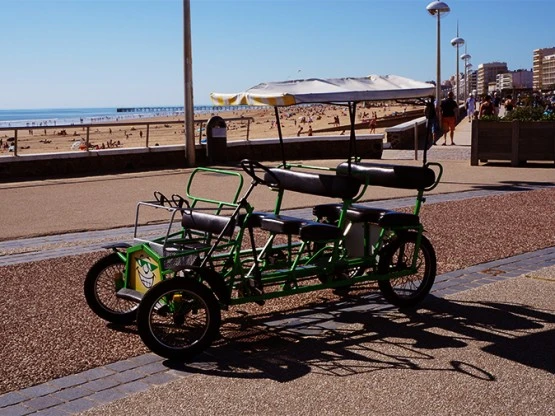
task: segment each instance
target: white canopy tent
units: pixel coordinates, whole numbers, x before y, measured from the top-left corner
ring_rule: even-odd
[[[370,75],[368,77],[352,78],[319,79],[315,78],[311,79],[261,83],[243,92],[233,94],[211,93],[211,100],[216,105],[285,106],[315,103],[344,103],[383,100],[395,100],[427,97],[433,95],[435,86],[430,84],[395,75]]]
[[[286,81],[261,83],[243,92],[232,94],[214,93],[210,94],[213,104],[221,106],[237,106],[241,105],[254,106],[273,106],[275,109],[277,125],[282,155],[283,165],[286,166],[286,160],[279,116],[279,107],[303,104],[324,104],[328,103],[348,105],[350,118],[349,165],[352,158],[357,159],[355,125],[355,113],[357,103],[368,101],[401,100],[423,98],[434,95],[435,85],[395,75],[370,75],[366,77],[350,78],[290,80]],[[424,162],[427,157],[424,153]]]

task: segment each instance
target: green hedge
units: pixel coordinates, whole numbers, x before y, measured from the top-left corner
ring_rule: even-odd
[[[544,108],[538,107],[534,107],[527,106],[523,107],[517,107],[513,110],[509,112],[505,113],[504,117],[500,119],[497,117],[488,117],[489,120],[514,121],[512,120],[529,121],[555,121],[555,114],[544,114],[545,112]]]

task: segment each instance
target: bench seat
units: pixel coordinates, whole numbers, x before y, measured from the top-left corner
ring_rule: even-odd
[[[342,231],[339,227],[332,225],[315,222],[311,221],[303,225],[300,230],[300,236],[301,240],[306,241],[319,241],[319,242],[335,240],[339,239],[342,235]]]
[[[342,176],[326,174],[318,174],[294,171],[285,169],[272,168],[270,173],[266,172],[264,179],[269,183],[274,183],[278,180],[276,186],[280,189],[309,194],[333,198],[348,199],[352,199],[358,194],[361,184],[359,180],[346,176]]]
[[[256,228],[260,228],[262,223],[262,219],[266,217],[275,217],[275,214],[268,212],[262,212],[256,211],[251,213],[248,217],[248,221],[249,222],[245,223],[245,219],[247,218],[247,214],[243,213],[238,216],[237,223],[238,226],[243,227],[241,226]]]
[[[345,214],[347,220],[354,223],[369,223],[376,224],[383,228],[402,227],[414,227],[419,225],[420,221],[418,215],[407,213],[402,213],[386,209],[371,207],[360,205],[352,205],[347,210]],[[313,207],[313,214],[318,218],[327,218],[328,221],[333,222],[338,221],[342,208],[342,204],[322,204]]]
[[[414,214],[395,212],[390,212],[383,215],[379,220],[377,224],[383,228],[406,227],[416,227],[420,225],[420,221],[418,216]]]
[[[299,235],[301,240],[306,241],[327,241],[339,239],[342,234],[342,230],[336,226],[288,216],[271,214],[261,218],[261,223],[260,227],[264,230],[278,234],[295,235]]]
[[[435,183],[436,176],[434,170],[428,167],[397,165],[370,163],[351,163],[349,168],[349,162],[344,162],[337,166],[336,171],[338,175],[355,177],[363,183],[363,184],[395,188],[421,190],[425,189],[431,186]]]
[[[270,216],[262,217],[261,222],[261,228],[267,231],[280,234],[299,235],[301,226],[308,222],[308,221],[300,218],[286,216],[282,215],[272,215]]]
[[[229,217],[213,214],[200,212],[192,210],[187,210],[183,212],[182,221],[182,225],[184,228],[198,231],[206,232],[219,235],[222,231],[224,236],[231,237],[233,234],[235,226],[235,221]]]
[[[356,223],[362,222],[377,223],[384,214],[394,212],[386,209],[370,207],[354,204],[348,208],[345,214],[348,221]],[[318,205],[313,208],[313,215],[318,218],[326,218],[331,222],[335,222],[339,220],[342,208],[341,204],[329,203],[331,204],[324,204]]]

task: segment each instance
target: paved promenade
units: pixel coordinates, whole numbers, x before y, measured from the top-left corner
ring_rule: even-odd
[[[250,335],[262,334],[255,352],[241,337],[218,349],[217,354],[204,353],[196,363],[175,364],[148,353],[0,396],[0,415],[64,415],[85,412],[106,415],[182,414],[217,415],[222,414],[273,415],[401,414],[406,415],[498,414],[555,415],[553,393],[555,322],[553,303],[555,296],[555,246],[545,249],[477,265],[437,276],[430,298],[419,312],[402,312],[384,303],[374,294],[290,311],[286,314],[269,314],[248,320]],[[184,187],[188,171],[161,172],[0,185],[0,209],[5,220],[0,237],[0,266],[97,251],[106,242],[132,240],[135,201],[149,199],[153,188],[169,194]],[[470,129],[465,120],[457,127],[456,146],[433,146],[427,159],[440,160],[445,169],[443,182],[427,199],[426,204],[475,198],[555,186],[555,168],[546,166],[521,168],[502,166],[470,167]],[[368,195],[372,205],[395,209],[413,205],[411,192],[387,189]],[[385,151],[383,163],[421,164],[413,159],[414,152]],[[309,217],[312,211],[301,197],[286,200],[287,211],[295,216]],[[255,201],[256,208],[272,209],[274,195],[268,192]],[[218,186],[207,177],[207,188]]]

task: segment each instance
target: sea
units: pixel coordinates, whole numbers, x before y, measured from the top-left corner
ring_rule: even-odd
[[[102,123],[116,121],[123,121],[127,119],[132,119],[147,118],[165,116],[183,116],[184,112],[183,107],[175,106],[154,106],[152,107],[128,107],[118,113],[118,108],[114,107],[98,108],[65,108],[31,109],[0,110],[0,128],[4,127],[39,127]],[[195,114],[208,114],[231,110],[235,110],[248,109],[248,106],[224,107],[220,106],[195,106],[194,109]]]

